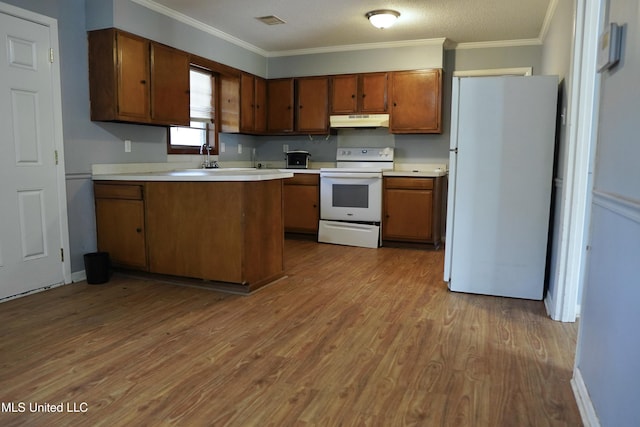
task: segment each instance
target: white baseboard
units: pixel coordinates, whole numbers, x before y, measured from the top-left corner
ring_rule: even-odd
[[[553,299],[553,294],[552,296],[551,292],[547,292],[547,294],[543,301],[546,309],[547,315],[553,320],[559,320],[554,317],[555,309],[555,303]]]
[[[5,302],[20,298],[45,291],[56,288],[62,286],[67,285],[67,283],[61,282],[63,283],[54,284],[50,285],[40,288],[32,290],[15,295],[7,297],[0,299],[0,302]]]
[[[81,282],[86,280],[86,271],[84,270],[80,270],[82,271],[73,272],[71,275],[71,279],[73,283]]]
[[[574,371],[574,375],[571,381],[572,387],[576,401],[578,407],[585,427],[600,427],[600,423],[594,408],[587,389],[579,369],[575,367]]]

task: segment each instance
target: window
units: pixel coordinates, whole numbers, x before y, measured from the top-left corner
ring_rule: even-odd
[[[190,126],[169,126],[167,143],[169,154],[197,154],[201,152],[202,145],[210,145],[212,154],[218,154],[218,149],[215,116],[215,76],[209,71],[193,66],[190,71]]]

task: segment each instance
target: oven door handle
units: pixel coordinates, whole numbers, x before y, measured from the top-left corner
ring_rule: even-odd
[[[321,178],[339,178],[358,179],[377,178],[381,178],[382,174],[378,172],[321,172]]]

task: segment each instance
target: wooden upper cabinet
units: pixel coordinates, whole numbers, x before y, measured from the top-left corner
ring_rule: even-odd
[[[358,113],[375,114],[383,114],[387,112],[387,79],[388,73],[366,73],[364,74],[344,74],[331,77],[331,114],[354,114]]]
[[[155,123],[163,123],[169,125],[190,125],[190,112],[189,107],[190,97],[189,93],[190,87],[189,73],[190,69],[190,59],[187,53],[167,46],[151,43],[151,120]]]
[[[259,77],[255,77],[255,107],[254,130],[257,132],[262,133],[266,131],[267,127],[267,84],[265,79]]]
[[[267,131],[271,133],[290,133],[294,131],[294,113],[293,109],[294,101],[294,78],[285,78],[283,79],[273,79],[267,81]]]
[[[390,96],[392,108],[390,115],[390,132],[395,133],[441,133],[442,78],[442,69],[436,69],[426,70],[404,71],[390,73]]]
[[[118,121],[161,125],[174,124],[188,125],[189,111],[188,93],[189,87],[189,60],[187,55],[179,51],[157,44],[138,36],[112,28],[89,32],[89,74],[91,109],[91,119],[98,121]]]
[[[241,99],[240,89],[241,81],[239,77],[222,75],[220,78],[219,103],[220,105],[218,117],[219,128],[221,132],[230,133],[238,133],[240,130],[240,125],[241,115],[240,111]]]
[[[308,77],[296,79],[296,129],[298,132],[311,133],[328,133],[328,113],[329,81],[328,77]]]
[[[150,84],[149,41],[140,38],[127,36],[123,34],[116,34],[117,54],[117,115],[145,121],[149,119],[150,107]]]
[[[387,87],[388,73],[368,73],[360,75],[360,112],[365,113],[387,113]]]
[[[388,73],[385,72],[381,73],[373,73],[342,75],[331,76],[331,114],[380,113],[387,113],[387,83]]]
[[[240,79],[240,132],[247,133],[262,133],[266,131],[266,117],[267,112],[266,105],[266,81],[259,77],[246,73],[242,73]]]
[[[331,114],[355,114],[358,110],[358,75],[353,74],[351,75],[337,75],[331,77]]]

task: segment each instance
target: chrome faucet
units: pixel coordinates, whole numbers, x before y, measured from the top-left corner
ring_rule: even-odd
[[[211,147],[207,142],[200,147],[200,153],[203,157],[203,161],[202,162],[201,167],[207,169],[214,168],[218,168],[219,166],[215,160],[212,161],[210,155],[211,151]]]

